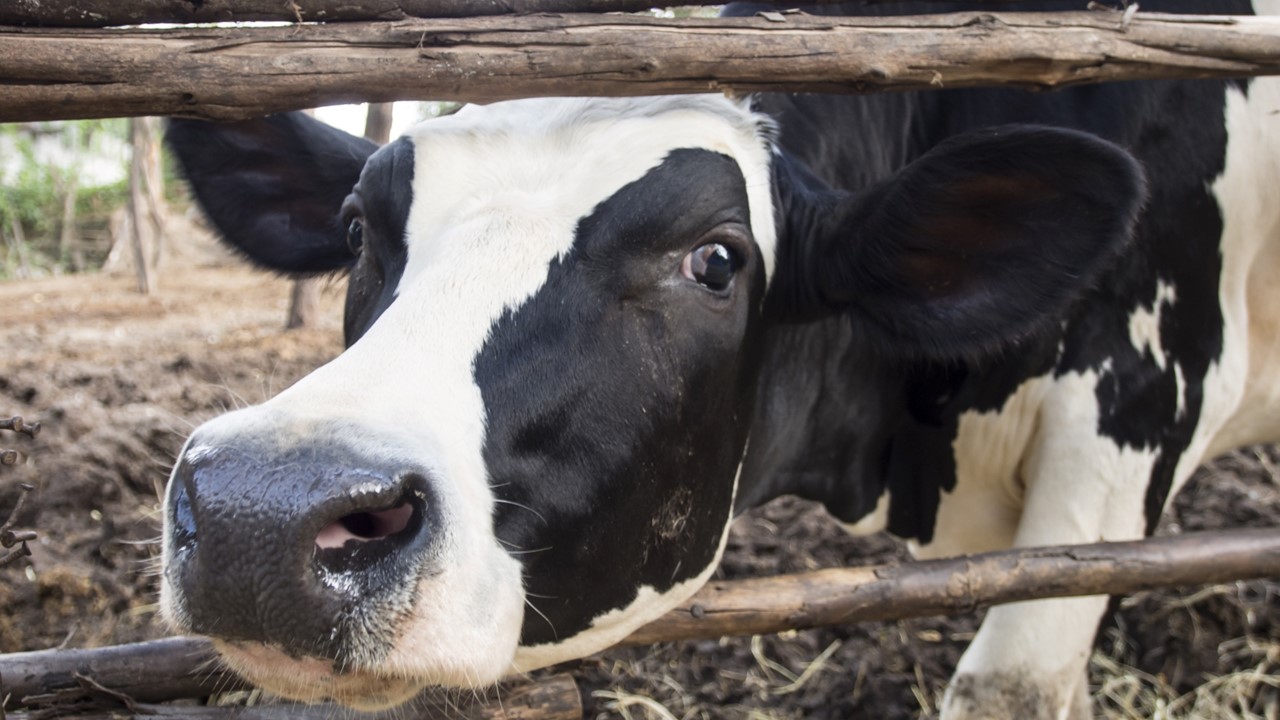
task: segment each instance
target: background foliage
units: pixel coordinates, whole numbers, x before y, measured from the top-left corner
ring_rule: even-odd
[[[0,264],[0,279],[63,273],[74,270],[95,269],[101,265],[112,245],[111,216],[126,204],[128,193],[128,121],[123,119],[91,120],[0,125],[0,236],[3,240],[3,255]]]

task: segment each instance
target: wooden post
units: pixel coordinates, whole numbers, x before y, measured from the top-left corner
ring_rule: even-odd
[[[298,278],[293,281],[291,291],[289,308],[285,326],[286,330],[300,329],[314,326],[319,310],[321,283],[321,278]]]
[[[163,191],[162,132],[159,118],[155,117],[137,118],[145,126],[149,141],[143,176],[143,188],[146,198],[146,218],[153,241],[151,247],[151,267],[158,274],[163,271],[167,255],[168,241],[165,232],[165,217],[166,209]]]
[[[139,292],[149,294],[155,291],[158,281],[157,268],[163,257],[164,229],[162,202],[160,149],[158,139],[158,118],[134,118],[129,121],[132,152],[129,179],[129,198],[127,206],[135,271]]]
[[[370,103],[367,110],[364,137],[380,145],[387,144],[390,140],[393,117],[394,103]]]
[[[58,259],[59,263],[70,263],[77,272],[82,269],[81,264],[78,260],[78,254],[73,249],[75,238],[76,205],[78,193],[79,173],[75,170],[59,172],[57,179],[58,191],[62,194],[63,204],[59,230]]]

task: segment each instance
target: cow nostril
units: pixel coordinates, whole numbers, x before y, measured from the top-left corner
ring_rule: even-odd
[[[172,489],[170,499],[170,514],[171,524],[175,545],[180,546],[188,545],[196,539],[196,528],[194,514],[191,504],[190,497],[184,485],[178,482]]]
[[[415,513],[414,505],[406,500],[387,510],[351,513],[330,523],[320,530],[315,539],[316,546],[322,549],[343,547],[349,541],[365,542],[383,539],[402,532],[410,525]]]

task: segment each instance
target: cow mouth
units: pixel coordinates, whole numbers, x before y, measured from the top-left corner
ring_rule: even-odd
[[[359,711],[377,711],[404,704],[422,690],[426,684],[420,680],[359,669],[336,672],[332,660],[313,658],[295,658],[282,651],[266,645],[215,640],[215,646],[225,664],[233,671],[258,687],[287,699],[304,702],[332,701]]]

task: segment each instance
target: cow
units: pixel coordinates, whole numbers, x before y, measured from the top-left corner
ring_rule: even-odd
[[[173,119],[167,137],[196,198],[225,240],[257,265],[290,275],[346,274],[344,353],[267,402],[217,417],[194,430],[176,462],[164,500],[162,613],[177,630],[211,635],[227,663],[255,683],[287,697],[371,708],[400,704],[426,685],[471,687],[602,650],[688,598],[716,569],[734,515],[784,493],[817,500],[853,532],[892,531],[924,558],[1012,547],[1141,538],[1200,460],[1240,445],[1280,438],[1279,285],[1269,281],[1280,263],[1280,83],[1259,80],[1116,83],[1035,94],[989,88],[855,97],[784,95],[519,100],[475,107],[423,123],[381,149],[296,112],[223,125]],[[1091,596],[994,607],[959,663],[943,703],[946,719],[1088,717],[1084,667],[1107,599]],[[1200,3],[1205,11],[1250,13],[1249,3]],[[1194,10],[1190,3],[1150,3],[1151,9]]]

